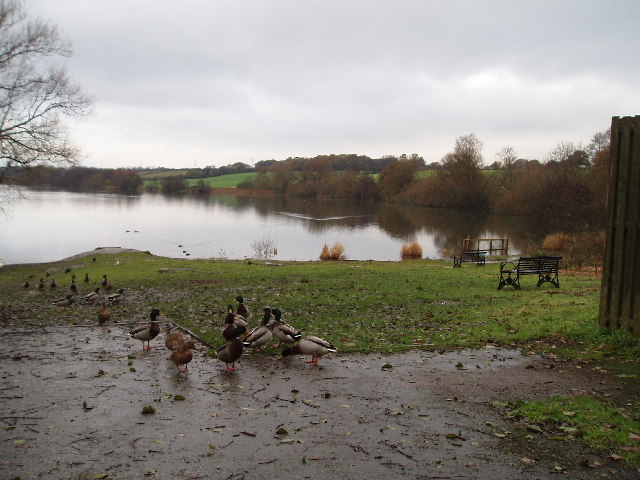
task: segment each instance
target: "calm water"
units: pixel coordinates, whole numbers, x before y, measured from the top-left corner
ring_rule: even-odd
[[[24,198],[15,200],[7,206],[5,215],[0,214],[0,258],[6,264],[54,261],[98,247],[121,247],[149,251],[156,255],[180,258],[190,254],[189,258],[220,258],[239,259],[256,256],[254,244],[261,241],[270,242],[277,250],[274,260],[317,260],[324,244],[332,245],[337,242],[344,245],[347,258],[357,260],[398,260],[402,245],[416,241],[422,246],[424,258],[449,258],[450,254],[445,250],[459,247],[463,238],[510,238],[510,254],[517,254],[527,240],[518,236],[519,221],[502,217],[481,215],[467,212],[438,210],[382,204],[362,204],[350,201],[321,201],[306,199],[222,196],[208,197],[183,196],[171,197],[158,194],[145,194],[138,196],[39,191],[22,191]]]

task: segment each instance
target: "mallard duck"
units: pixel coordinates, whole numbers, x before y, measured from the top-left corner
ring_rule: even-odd
[[[171,352],[170,356],[171,360],[175,363],[178,373],[184,373],[188,371],[188,364],[193,358],[193,354],[191,349],[195,348],[194,341],[190,341],[176,346]],[[184,369],[180,369],[180,365],[184,365],[186,367]]]
[[[90,281],[88,274],[89,273],[85,273],[85,276],[83,281],[85,282],[83,283],[89,283]]]
[[[102,325],[110,321],[111,315],[111,311],[107,308],[107,304],[103,302],[102,307],[102,309],[98,312],[97,316],[99,324]]]
[[[232,324],[228,324],[225,328],[222,333],[223,337],[227,340],[231,340],[239,337],[246,332],[246,328],[244,326]],[[228,328],[231,326],[233,328]]]
[[[217,350],[217,358],[226,363],[226,373],[233,373],[237,368],[234,362],[241,358],[243,351],[243,343],[236,337],[245,331],[245,327],[228,324],[223,333],[223,335],[227,341],[224,345],[220,346]]]
[[[225,319],[225,325],[232,323],[236,325],[240,325],[247,328],[248,324],[245,317],[241,316],[243,315],[234,314],[233,309],[233,305],[228,303],[227,310],[227,316]]]
[[[72,296],[73,295],[67,295],[65,296],[67,297],[56,300],[51,303],[57,307],[64,307],[72,305],[75,301]]]
[[[37,285],[37,288],[42,291],[45,287],[44,279],[42,278],[41,277]]]
[[[96,287],[93,292],[90,293],[85,296],[85,300],[90,303],[92,304],[94,303],[101,297],[100,292],[100,288]]]
[[[282,320],[281,319],[282,312],[278,309],[274,309],[273,312],[275,318],[273,322],[273,334],[279,341],[278,347],[281,347],[283,343],[293,344],[301,339],[302,335],[301,331],[297,330],[293,327]]]
[[[50,284],[50,288],[52,289],[56,289],[57,287],[57,283],[56,285],[55,279],[52,279],[51,283]]]
[[[246,347],[252,348],[255,351],[270,341],[272,337],[272,331],[273,325],[270,321],[271,315],[271,310],[268,308],[264,308],[263,313],[262,324],[251,331],[244,339],[241,343]]]
[[[330,352],[336,352],[337,350],[332,344],[318,337],[312,336],[306,336],[298,343],[282,351],[282,356],[285,357],[293,354],[312,355],[312,359],[305,362],[311,365],[317,365],[320,357]]]
[[[72,294],[77,295],[78,293],[77,285],[75,283],[75,279],[72,278],[72,282],[70,286],[70,291],[71,289]]]
[[[244,319],[248,320],[250,316],[250,313],[246,306],[245,307],[244,301],[242,296],[238,296],[237,295],[236,300],[238,302],[238,306],[236,311],[238,315],[241,315]]]
[[[143,347],[143,351],[154,348],[150,346],[150,341],[156,337],[160,332],[160,328],[156,321],[157,317],[161,314],[158,309],[154,308],[150,314],[151,322],[147,325],[133,329],[129,333],[133,338],[142,341]],[[147,342],[147,346],[144,345],[144,342]]]
[[[107,276],[105,273],[103,276],[103,279],[101,283],[102,288],[106,291],[110,291],[113,287],[111,283],[107,278]]]
[[[169,350],[173,350],[178,347],[185,344],[185,339],[181,333],[177,332],[171,332],[166,335],[165,340],[165,345]]]
[[[111,294],[107,297],[110,304],[114,304],[119,303],[125,300],[124,291],[124,289],[120,289],[119,288],[118,293]]]

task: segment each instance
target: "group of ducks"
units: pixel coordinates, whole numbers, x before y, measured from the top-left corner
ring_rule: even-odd
[[[317,365],[320,357],[330,352],[338,351],[330,342],[312,335],[302,337],[302,332],[296,329],[282,320],[282,312],[278,309],[264,308],[260,325],[256,327],[246,334],[250,313],[244,304],[243,297],[237,296],[238,306],[235,314],[232,303],[228,305],[225,323],[222,334],[226,342],[216,350],[216,357],[226,363],[226,372],[232,373],[238,368],[234,365],[241,357],[245,348],[250,348],[255,352],[265,345],[274,337],[279,340],[278,347],[286,344],[290,345],[281,352],[283,357],[294,354],[311,355],[311,360],[307,361],[310,365]],[[188,364],[193,358],[192,350],[194,346],[193,341],[186,340],[178,331],[166,334],[165,345],[171,352],[170,358],[176,365],[179,373],[184,373],[188,371]],[[160,327],[157,321],[160,311],[154,307],[150,314],[151,322],[147,325],[134,329],[129,332],[132,338],[142,341],[144,350],[151,349],[150,343],[160,332]],[[179,367],[184,364],[184,368]]]
[[[260,325],[247,332],[250,314],[241,295],[235,298],[239,305],[235,314],[232,303],[228,305],[225,323],[222,333],[225,343],[216,350],[217,358],[226,363],[226,372],[231,373],[238,369],[235,364],[241,357],[245,348],[251,348],[253,352],[258,351],[274,338],[279,341],[278,346],[290,345],[281,352],[283,357],[294,354],[311,355],[311,360],[307,361],[310,365],[317,365],[320,357],[330,352],[337,352],[336,348],[329,342],[316,336],[310,335],[303,337],[302,332],[282,320],[282,313],[279,309],[263,308]],[[97,315],[99,324],[103,325],[111,320],[111,312],[107,306],[125,301],[124,289],[119,289],[117,293],[110,293],[114,287],[105,274],[99,286],[85,296],[85,301],[91,304],[101,304],[102,308]],[[178,332],[168,332],[164,344],[171,352],[170,357],[175,363],[179,373],[188,372],[188,364],[193,358],[194,343]],[[151,349],[150,341],[157,337],[161,330],[156,318],[162,313],[155,307],[150,314],[150,323],[134,329],[129,332],[132,338],[142,341],[144,350]],[[77,276],[73,272],[71,276],[70,294],[51,303],[59,308],[74,305],[78,290],[75,280]],[[36,285],[40,291],[46,289],[43,277]],[[56,289],[57,285],[54,278],[50,284],[50,289]],[[89,275],[85,273],[84,284],[90,283]],[[24,284],[24,288],[30,287],[27,279]],[[72,270],[67,268],[65,275]]]
[[[113,305],[125,301],[124,289],[120,288],[117,292],[111,293],[113,286],[105,273],[99,287],[97,287],[91,292],[85,295],[84,300],[90,304],[100,304],[102,308],[97,315],[99,324],[103,324],[109,321],[111,317],[111,312],[108,308],[108,305]],[[70,289],[71,293],[62,298],[53,301],[51,304],[59,308],[71,306],[76,302],[75,298],[79,293],[75,281],[76,275],[72,272]],[[45,286],[43,277],[37,284],[38,290],[44,290]],[[57,285],[54,278],[50,285],[50,289],[56,289]],[[86,273],[83,281],[86,284],[90,282],[89,275]],[[24,288],[29,288],[28,280],[24,283]],[[100,292],[104,291],[104,295]]]

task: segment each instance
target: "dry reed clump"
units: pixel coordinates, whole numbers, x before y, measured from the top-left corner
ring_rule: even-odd
[[[404,259],[421,259],[423,254],[421,246],[415,241],[410,244],[403,245],[401,251],[401,257],[404,261]]]
[[[594,232],[582,232],[573,234],[561,233],[555,233],[547,235],[543,241],[541,246],[543,251],[548,252],[552,252],[563,256],[567,267],[580,269],[586,265],[592,265],[597,267],[602,261],[604,254],[606,236],[604,231],[596,231]]]
[[[561,232],[549,234],[545,237],[542,243],[541,248],[546,251],[557,252],[567,252],[575,241],[575,237],[566,233]]]
[[[343,253],[345,249],[343,245],[339,243],[335,243],[330,249],[326,243],[325,243],[319,258],[324,261],[325,260],[345,260],[347,256]]]

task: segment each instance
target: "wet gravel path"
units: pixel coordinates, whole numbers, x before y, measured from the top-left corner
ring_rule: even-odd
[[[526,461],[500,447],[512,426],[488,406],[492,400],[609,390],[607,377],[577,375],[575,369],[557,367],[551,360],[495,348],[442,354],[419,352],[390,356],[336,355],[323,358],[317,368],[306,365],[301,357],[278,359],[276,354],[244,355],[235,374],[227,374],[222,363],[204,356],[205,347],[200,345],[188,374],[178,375],[159,335],[152,351],[142,352],[140,342],[128,339],[126,324],[103,327],[51,327],[32,329],[0,329],[0,418],[2,426],[0,478],[175,479],[236,479],[319,478],[329,475],[335,478],[506,479],[534,479],[559,478],[548,464]],[[568,478],[592,478],[593,472],[576,470]],[[142,415],[144,406],[154,406],[156,414]],[[620,472],[615,478],[632,478],[633,473]]]

